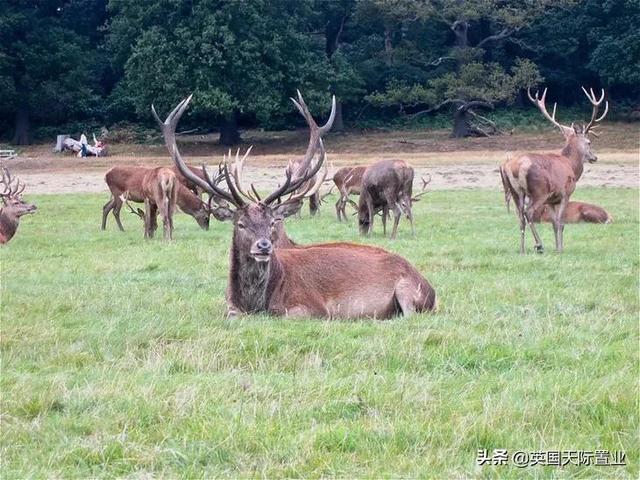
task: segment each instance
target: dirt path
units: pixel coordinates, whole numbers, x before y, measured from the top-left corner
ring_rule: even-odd
[[[445,164],[416,167],[416,189],[420,188],[418,179],[422,176],[431,175],[432,179],[429,188],[435,190],[481,188],[502,188],[496,163],[474,163],[451,165]],[[20,174],[21,179],[29,186],[29,193],[40,194],[65,193],[95,193],[107,191],[104,181],[104,170],[89,170],[72,172],[66,171],[50,171],[43,173],[33,173],[26,171]],[[620,163],[605,160],[601,162],[587,166],[580,182],[580,186],[625,187],[638,187],[640,179],[638,165],[626,162]],[[245,178],[254,182],[259,190],[268,190],[274,188],[281,179],[283,166],[246,168]],[[337,164],[346,163],[342,161]]]

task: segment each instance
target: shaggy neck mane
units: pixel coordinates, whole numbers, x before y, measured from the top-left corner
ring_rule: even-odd
[[[258,262],[249,255],[242,253],[237,247],[234,239],[230,255],[230,264],[229,283],[232,303],[245,313],[264,312],[268,310],[270,298],[278,279],[282,274],[282,268],[274,250],[269,262]]]
[[[584,166],[584,159],[577,149],[572,145],[572,141],[568,141],[564,147],[561,152],[561,154],[569,159],[573,170],[576,177],[576,181],[580,178],[583,172]]]
[[[0,209],[0,238],[3,238],[7,241],[12,238],[16,231],[17,230],[18,220],[17,218],[10,218],[3,209]]]

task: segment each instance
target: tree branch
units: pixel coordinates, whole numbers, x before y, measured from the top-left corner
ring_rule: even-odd
[[[513,29],[511,28],[505,27],[502,31],[494,35],[489,36],[480,41],[476,46],[476,48],[480,48],[487,43],[493,42],[497,42],[506,38],[507,38],[517,31],[517,29]]]
[[[436,111],[445,106],[451,104],[464,104],[465,102],[460,99],[448,99],[433,107],[428,109],[417,112],[408,116],[411,118],[414,118],[418,116]]]

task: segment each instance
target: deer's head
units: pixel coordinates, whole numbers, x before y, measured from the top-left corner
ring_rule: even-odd
[[[7,168],[3,168],[0,179],[0,186],[4,189],[0,194],[2,201],[2,212],[18,220],[22,215],[34,214],[38,207],[23,200],[22,195],[25,185],[21,183],[19,179],[13,179]]]

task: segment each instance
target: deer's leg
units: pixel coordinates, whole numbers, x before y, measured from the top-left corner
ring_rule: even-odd
[[[524,215],[534,237],[535,243],[534,247],[537,253],[544,253],[544,248],[540,237],[533,221],[533,213],[545,203],[549,196],[546,196],[532,203],[526,208],[524,210]]]
[[[115,197],[114,200],[113,214],[115,218],[118,227],[120,231],[124,231],[124,227],[123,226],[120,218],[120,214],[123,203],[122,201],[119,197]]]
[[[164,205],[161,212],[163,223],[163,236],[164,240],[172,240],[172,231],[173,229],[172,214],[170,205]]]
[[[372,231],[374,218],[375,214],[374,215],[373,204],[372,199],[369,198],[367,202],[368,215],[369,219],[369,223],[368,228],[367,235],[370,235]]]
[[[525,254],[525,240],[526,224],[526,220],[524,214],[524,196],[519,196],[517,200],[516,206],[517,212],[519,218],[520,226],[520,254]]]
[[[101,226],[101,230],[105,230],[106,229],[106,225],[108,214],[113,210],[115,203],[115,199],[113,195],[109,200],[103,207],[103,213]]]
[[[309,198],[309,204],[310,214],[311,216],[315,216],[319,212],[320,202],[320,197],[319,193],[316,193],[310,197]]]
[[[395,239],[396,237],[398,227],[400,219],[402,215],[402,212],[400,208],[396,205],[395,205],[393,209],[394,217],[394,223],[392,232],[391,237],[391,239]]]
[[[412,209],[411,205],[409,205],[407,215],[408,220],[409,220],[412,232],[412,236],[414,236],[414,238],[416,234],[413,220]]]
[[[339,222],[341,222],[342,221],[341,214],[342,196],[337,201],[335,205],[337,217]]]
[[[383,208],[382,213],[383,232],[383,236],[387,237],[386,236],[386,225],[388,210],[388,206],[385,205]]]
[[[565,208],[566,210],[567,201],[563,200],[555,209],[556,218],[554,218],[554,229],[556,236],[556,252],[563,252],[563,240],[564,220],[563,222]]]

